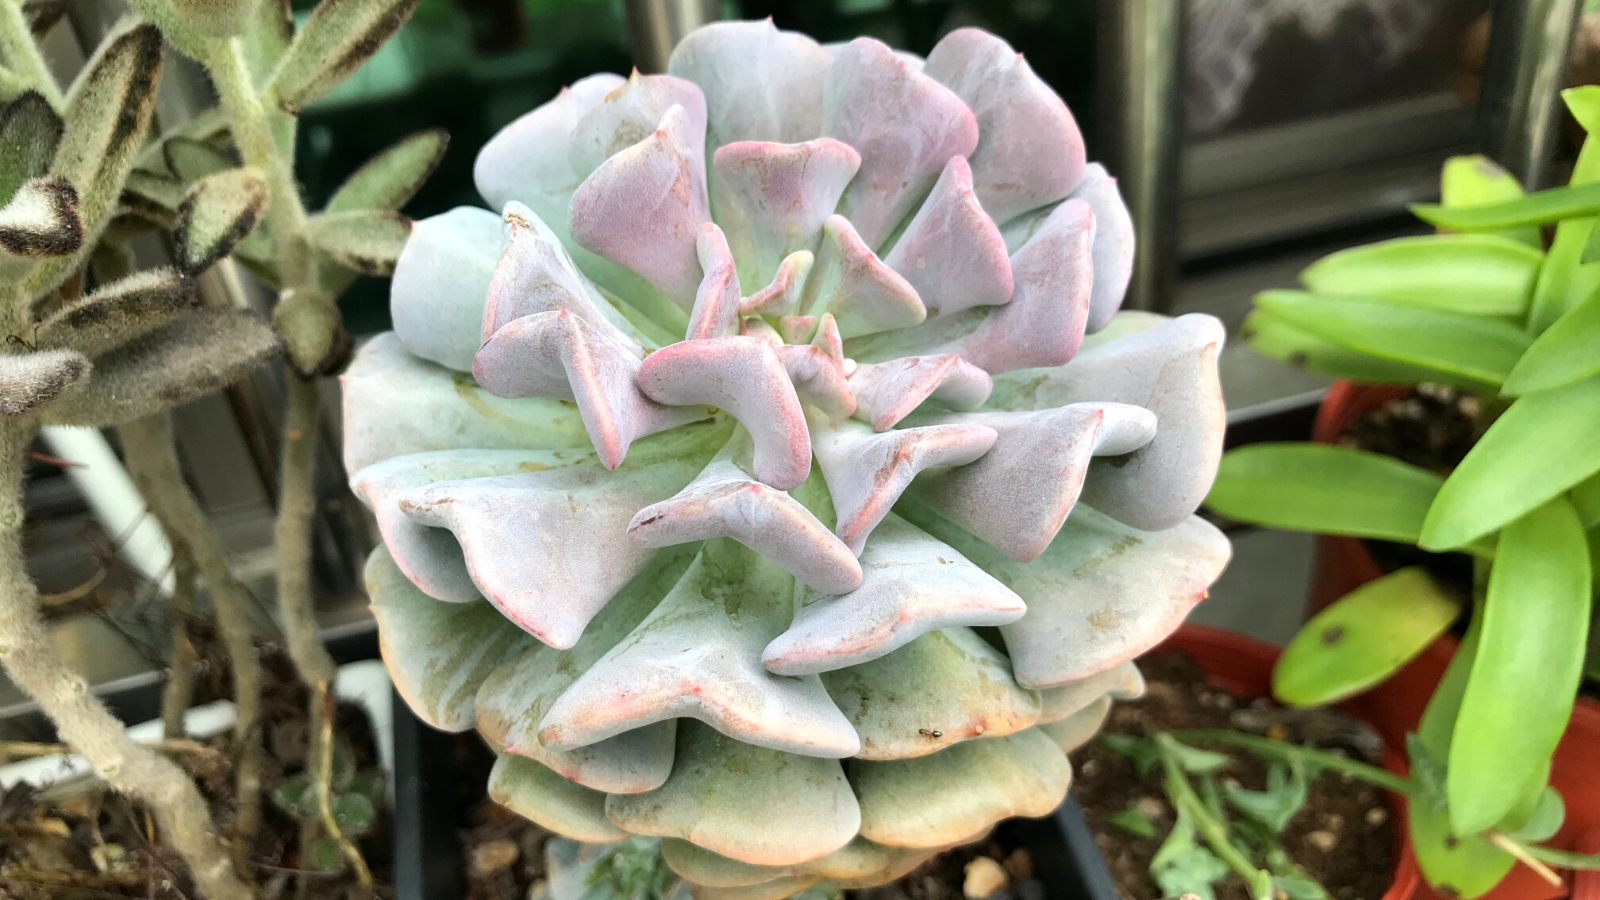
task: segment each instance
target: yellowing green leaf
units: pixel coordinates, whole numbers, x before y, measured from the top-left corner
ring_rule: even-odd
[[[1600,470],[1600,375],[1561,387],[1522,395],[1493,423],[1442,486],[1428,514],[1418,543],[1426,549],[1443,550],[1462,546],[1501,527],[1561,494]]]
[[[1443,479],[1434,473],[1383,455],[1338,446],[1304,443],[1259,443],[1234,450],[1224,455],[1206,504],[1214,511],[1233,519],[1278,528],[1414,543]]]
[[[1509,238],[1488,234],[1458,234],[1404,237],[1350,248],[1323,257],[1301,273],[1301,281],[1314,293],[1368,297],[1403,305],[1475,315],[1520,316],[1527,310],[1543,255],[1540,250]]]
[[[1450,824],[1460,833],[1473,833],[1494,825],[1510,812],[1533,775],[1548,763],[1570,717],[1583,666],[1591,602],[1591,577],[1586,535],[1569,501],[1559,497],[1504,527],[1490,578],[1476,654],[1458,712],[1449,751],[1447,788]]]
[[[1352,591],[1313,617],[1286,646],[1273,672],[1273,694],[1289,705],[1306,706],[1333,703],[1361,692],[1389,677],[1445,632],[1461,611],[1456,601],[1442,590],[1421,566],[1412,566],[1384,576]]]

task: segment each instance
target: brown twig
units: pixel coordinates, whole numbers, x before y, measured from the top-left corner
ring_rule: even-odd
[[[173,645],[168,664],[169,672],[162,699],[163,735],[170,740],[185,735],[184,716],[192,700],[198,660],[198,653],[190,636],[188,620],[193,614],[197,567],[188,545],[179,538],[169,534],[173,552],[174,587],[168,609]]]
[[[1525,848],[1498,831],[1491,829],[1483,833],[1484,837],[1493,845],[1511,855],[1530,869],[1551,885],[1558,888],[1564,886],[1561,877],[1551,867],[1527,852]]]
[[[48,608],[75,601],[89,595],[106,579],[107,569],[101,566],[89,579],[65,592],[57,593],[40,593],[39,598],[40,605]]]

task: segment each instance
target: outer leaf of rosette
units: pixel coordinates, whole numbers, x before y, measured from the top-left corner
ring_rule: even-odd
[[[396,335],[388,331],[365,342],[340,380],[343,388],[344,466],[352,474],[374,463],[404,454],[463,448],[492,449],[539,449],[587,448],[591,444],[577,410],[553,398],[503,399],[482,388],[467,374],[456,372],[408,353]]]
[[[1159,422],[1157,434],[1147,445],[1125,456],[1093,462],[1083,495],[1084,502],[1137,528],[1157,531],[1178,525],[1195,512],[1209,490],[1220,461],[1226,416],[1216,362],[1226,334],[1219,320],[1205,314],[1189,314],[1104,342],[1096,342],[1066,365],[1048,369],[1016,370],[997,377],[987,408],[1009,410],[1041,410],[1084,401],[1129,403],[1149,409]]]
[[[501,221],[493,213],[475,207],[458,207],[445,213],[416,221],[397,261],[390,285],[390,311],[395,333],[409,352],[459,372],[471,372],[473,357],[481,343],[480,332],[484,309],[501,242]]]
[[[1001,628],[1018,683],[1036,689],[1055,687],[1109,670],[1149,650],[1172,633],[1220,574],[1232,553],[1228,541],[1215,527],[1195,516],[1163,532],[1140,532],[1080,503],[1045,552],[1029,564],[1016,562],[919,503],[908,500],[898,508],[906,518],[952,546],[1014,590],[1027,603],[1028,613],[1021,620]]]
[[[693,31],[676,46],[668,63],[668,73],[696,82],[705,94],[708,114],[708,141],[714,148],[738,141],[802,142],[819,136],[821,129],[823,83],[833,57],[810,37],[797,32],[779,31],[770,19],[758,22],[716,22]]]
[[[543,470],[433,484],[412,489],[399,496],[400,510],[419,524],[449,530],[461,545],[473,584],[510,620],[546,644],[564,649],[575,645],[590,619],[651,560],[653,550],[619,540],[635,510],[673,494],[692,478],[716,444],[726,438],[727,422],[709,420],[683,427],[645,442],[615,471],[608,471],[594,458]]]

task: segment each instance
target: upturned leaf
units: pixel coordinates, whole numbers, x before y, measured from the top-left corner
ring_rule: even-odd
[[[1297,291],[1271,290],[1256,296],[1255,305],[1298,329],[1345,348],[1405,364],[1424,367],[1444,373],[1450,383],[1471,387],[1500,386],[1532,340],[1522,329],[1496,319],[1430,309],[1396,306],[1379,300],[1342,296],[1314,295]]]
[[[284,338],[285,347],[290,363],[301,376],[309,378],[341,371],[348,360],[353,344],[343,324],[342,315],[331,298],[311,292],[292,292],[285,295],[274,309],[274,320]]]
[[[390,275],[411,231],[412,223],[409,218],[392,211],[367,209],[322,214],[311,217],[306,226],[306,239],[315,250],[341,265],[363,274],[382,276]]]
[[[1502,389],[1503,394],[1518,395],[1562,386],[1600,373],[1600,289],[1581,303],[1569,310],[1536,339],[1513,368]]]
[[[1460,614],[1460,606],[1434,582],[1423,567],[1412,566],[1381,577],[1347,594],[1308,621],[1286,647],[1273,672],[1273,694],[1288,705],[1307,706],[1333,703],[1359,693],[1389,677],[1445,632]]]
[[[255,18],[255,7],[260,0],[169,0],[173,10],[186,29],[212,38],[229,38],[243,34]]]
[[[328,214],[360,210],[397,210],[411,198],[433,172],[443,157],[449,142],[448,133],[441,129],[430,129],[410,135],[375,156],[354,173],[334,194],[323,211]]]
[[[1544,190],[1517,199],[1489,205],[1464,208],[1451,208],[1433,204],[1412,204],[1412,212],[1425,221],[1437,227],[1466,232],[1483,232],[1523,226],[1536,225],[1594,216],[1600,212],[1600,184],[1585,184]]]
[[[121,346],[169,322],[183,311],[198,304],[194,282],[169,267],[140,272],[103,286],[72,304],[52,313],[37,326],[33,343],[41,349],[73,349],[92,358]]]
[[[23,257],[64,257],[76,253],[83,245],[84,231],[79,209],[77,192],[67,180],[56,176],[32,179],[22,185],[0,211],[0,248],[11,255]]]
[[[142,217],[167,227],[174,223],[176,210],[181,203],[185,192],[183,184],[172,178],[137,169],[129,173],[121,198],[122,205]]]
[[[1515,864],[1515,858],[1479,835],[1453,831],[1446,813],[1421,804],[1412,804],[1407,815],[1411,840],[1419,868],[1431,887],[1441,895],[1471,900],[1486,893],[1503,879]]]
[[[46,173],[62,135],[63,122],[42,95],[35,91],[28,91],[9,103],[0,112],[0,207],[8,202],[24,182]]]
[[[1308,788],[1304,769],[1274,762],[1269,769],[1266,789],[1261,791],[1250,790],[1233,783],[1222,784],[1223,795],[1231,806],[1250,819],[1261,824],[1273,834],[1280,834],[1293,817],[1306,803]]]
[[[170,169],[165,152],[167,142],[177,139],[181,139],[210,144],[229,130],[228,121],[223,111],[217,107],[202,112],[180,124],[165,131],[142,149],[136,158],[135,171],[142,171],[165,176],[175,176],[174,172]]]
[[[0,415],[19,415],[36,410],[56,400],[87,379],[93,368],[88,359],[73,350],[56,349],[13,355],[0,355]]]
[[[1493,826],[1509,813],[1536,772],[1547,766],[1570,716],[1583,667],[1591,602],[1591,575],[1586,536],[1575,511],[1565,498],[1556,498],[1503,528],[1490,577],[1476,653],[1457,716],[1449,751],[1447,787],[1450,823],[1458,832],[1473,833]]]
[[[1422,382],[1450,382],[1454,376],[1438,370],[1399,362],[1352,350],[1327,341],[1296,328],[1269,312],[1258,308],[1249,314],[1240,328],[1240,335],[1256,352],[1298,368],[1336,378],[1368,384],[1414,384]]]
[[[1600,394],[1600,375],[1581,381],[1519,397],[1487,430],[1445,482],[1429,510],[1418,543],[1425,549],[1437,551],[1460,547],[1520,517],[1600,471]]]
[[[375,54],[412,14],[420,0],[322,0],[306,20],[277,65],[267,86],[266,95],[286,112],[296,113],[337,86]]]
[[[277,332],[251,312],[225,308],[205,308],[189,311],[175,320],[96,360],[96,376],[89,385],[47,410],[48,424],[106,427],[172,408],[227,386],[274,357],[281,350]]]
[[[1283,529],[1415,543],[1443,479],[1434,473],[1384,455],[1338,446],[1295,442],[1254,444],[1225,453],[1206,503],[1213,511],[1237,520]]]
[[[1453,156],[1445,161],[1441,175],[1441,205],[1456,208],[1483,206],[1516,199],[1525,195],[1523,188],[1516,178],[1494,161],[1483,155]],[[1492,233],[1542,250],[1542,241],[1538,228],[1530,226]]]
[[[1322,257],[1299,275],[1306,287],[1315,293],[1367,297],[1407,306],[1475,315],[1520,316],[1526,312],[1544,253],[1526,244],[1494,234],[1450,234],[1404,237],[1350,248]]]
[[[179,206],[174,236],[180,269],[189,276],[199,273],[227,255],[252,232],[260,220],[269,200],[268,186],[263,175],[254,168],[239,168],[208,175],[195,182]]]
[[[1509,823],[1501,823],[1500,827],[1512,839],[1526,843],[1538,843],[1552,838],[1559,830],[1565,819],[1565,806],[1560,794],[1548,785],[1544,785],[1539,790],[1532,808],[1526,816],[1519,816],[1520,823],[1511,828]]]
[[[1580,261],[1594,228],[1595,218],[1565,220],[1558,225],[1536,287],[1527,322],[1530,331],[1537,335],[1600,286],[1600,266],[1583,266]],[[1600,142],[1591,131],[1581,147],[1569,181],[1570,185],[1590,184],[1600,180]],[[1563,91],[1563,98],[1580,123],[1593,118],[1595,109],[1600,107],[1600,88],[1589,86]]]
[[[208,143],[179,135],[164,141],[162,145],[163,160],[167,168],[179,182],[186,185],[212,174],[234,168],[237,164],[227,153]]]

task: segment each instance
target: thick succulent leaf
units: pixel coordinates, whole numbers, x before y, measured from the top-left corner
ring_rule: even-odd
[[[821,134],[824,79],[833,57],[806,34],[778,30],[769,19],[761,22],[715,22],[688,34],[675,48],[667,66],[670,74],[695,82],[705,94],[709,122],[707,139],[714,148],[739,141],[794,143],[809,140]]]
[[[1056,408],[1029,412],[972,413],[918,416],[913,422],[926,420],[990,428],[998,435],[990,452],[969,465],[931,472],[911,487],[916,496],[941,514],[1014,559],[1029,563],[1046,550],[1079,499],[1094,456],[1123,456],[1149,443],[1157,431],[1157,417],[1144,408],[1118,403],[1076,403]]]
[[[704,275],[696,295],[685,340],[692,340],[725,336],[736,333],[742,297],[740,283],[732,253],[722,229],[716,223],[708,222],[701,226],[697,242],[697,256]]]
[[[831,354],[820,346],[813,345],[777,346],[775,350],[783,364],[785,371],[799,398],[819,410],[822,415],[833,420],[845,419],[856,411],[856,400],[845,375],[841,357]],[[824,314],[823,319],[832,321],[831,314]]]
[[[722,537],[732,538],[791,573],[803,583],[826,594],[844,594],[860,586],[863,572],[852,551],[798,500],[747,475],[750,451],[748,438],[740,432],[694,480],[677,495],[639,510],[628,525],[628,538],[641,547],[661,547]]]
[[[507,753],[498,757],[490,773],[487,789],[490,799],[545,828],[569,839],[593,843],[609,843],[626,839],[629,835],[607,820],[605,813],[606,794],[565,779],[542,764],[531,759]]]
[[[830,138],[821,138],[804,143],[787,144],[747,141],[719,146],[713,157],[712,210],[717,221],[725,227],[743,279],[753,285],[766,283],[781,276],[780,264],[794,252],[816,250],[823,223],[833,213],[843,192],[860,167],[860,155],[851,146]]]
[[[269,196],[266,180],[260,171],[251,167],[226,170],[200,178],[188,190],[178,208],[174,239],[179,270],[189,276],[197,275],[228,254],[253,231],[267,207]]]
[[[1137,699],[1145,693],[1145,681],[1134,663],[1130,661],[1091,676],[1041,691],[1041,710],[1038,721],[1043,724],[1058,722],[1086,708],[1104,696],[1117,700]]]
[[[783,491],[797,487],[810,474],[811,448],[803,410],[782,361],[768,342],[756,337],[734,336],[682,342],[665,347],[649,355],[637,369],[637,386],[650,400],[673,406],[704,404],[728,411],[743,424],[753,439],[754,449],[750,470],[759,481]]]
[[[860,735],[862,748],[857,759],[890,760],[924,756],[961,741],[1013,734],[1034,724],[1040,713],[1040,695],[1015,684],[1007,658],[968,628],[954,627],[927,633],[891,653],[871,662],[823,674],[823,684]]]
[[[1110,712],[1113,701],[1110,696],[1103,695],[1090,702],[1087,706],[1058,720],[1040,725],[1039,730],[1053,740],[1063,753],[1072,753],[1088,742],[1100,731]]]
[[[883,262],[910,282],[931,317],[952,313],[975,306],[1004,304],[1012,298],[1013,278],[1004,238],[974,194],[972,170],[964,157],[952,156],[930,194]]]
[[[699,549],[692,545],[662,551],[595,616],[577,644],[567,650],[537,648],[492,673],[477,693],[477,723],[480,733],[507,753],[531,757],[570,781],[607,793],[637,793],[655,789],[665,781],[672,767],[676,720],[670,719],[634,729],[589,745],[566,750],[545,748],[536,735],[540,723],[556,699],[610,649],[635,629],[682,575]]]
[[[711,421],[664,435],[615,472],[609,472],[593,457],[546,470],[433,484],[411,489],[398,498],[400,509],[418,523],[450,530],[461,545],[472,581],[489,601],[520,627],[550,646],[565,649],[574,646],[590,619],[649,562],[654,550],[617,539],[637,508],[670,496],[694,476],[703,457],[727,431],[720,423]]]
[[[411,134],[392,145],[362,165],[335,191],[323,211],[330,213],[367,209],[398,210],[416,193],[442,160],[449,143],[448,133],[442,129],[428,129]]]
[[[574,125],[569,151],[569,160],[575,174],[586,176],[596,170],[606,159],[644,140],[654,131],[673,106],[681,106],[686,116],[682,126],[688,150],[703,169],[705,155],[706,103],[700,89],[690,81],[670,75],[641,75],[636,69],[624,84],[604,96],[601,101],[582,115]]]
[[[93,366],[84,355],[72,349],[54,349],[15,355],[0,355],[0,415],[19,415],[33,411],[59,398],[90,376]]]
[[[976,115],[980,141],[970,157],[978,199],[994,220],[1003,223],[1019,214],[1066,197],[1083,179],[1086,155],[1083,138],[1070,111],[1053,90],[1033,72],[1026,60],[1003,40],[979,28],[958,28],[940,40],[928,57],[922,72],[951,89]]]
[[[320,0],[294,37],[276,67],[264,92],[270,101],[288,113],[297,113],[335,88],[371,58],[408,19],[420,0]]]
[[[1048,815],[1064,798],[1071,780],[1071,767],[1062,751],[1039,729],[1029,729],[1007,736],[961,742],[932,755],[894,761],[852,761],[848,774],[860,804],[862,838],[890,846],[930,848],[953,844],[971,838],[1001,819],[1016,815],[1034,817]]]
[[[274,329],[250,311],[223,308],[206,308],[187,311],[176,319],[96,359],[96,377],[84,388],[48,411],[48,424],[106,427],[170,409],[227,386],[281,353],[281,341]]]
[[[929,468],[960,467],[957,472],[967,471],[996,444],[997,430],[980,423],[950,423],[876,433],[866,424],[852,420],[830,422],[814,415],[811,419],[815,457],[826,482],[837,517],[836,533],[853,554],[859,556],[871,533],[918,474]]]
[[[1563,386],[1600,373],[1600,353],[1595,352],[1595,342],[1600,333],[1600,292],[1596,292],[1569,310],[1540,335],[1517,361],[1503,385],[1502,392],[1508,395],[1519,395]]]
[[[526,206],[513,200],[504,207],[502,248],[487,287],[487,305],[470,318],[481,325],[467,356],[469,361],[481,342],[490,340],[501,327],[527,315],[558,310],[568,310],[639,358],[645,354],[645,338],[582,274],[554,231]],[[418,316],[419,324],[443,315]]]
[[[0,205],[7,203],[24,182],[45,174],[63,134],[64,122],[40,93],[29,89],[0,109]]]
[[[1290,325],[1287,321],[1258,307],[1249,313],[1239,328],[1239,335],[1258,353],[1297,368],[1329,377],[1371,384],[1413,385],[1420,382],[1459,383],[1479,390],[1492,388],[1439,369],[1385,358],[1349,349]]]
[[[824,219],[823,232],[826,239],[820,248],[817,266],[805,289],[806,307],[813,310],[824,308],[837,318],[842,335],[851,337],[908,328],[921,323],[928,315],[923,303],[909,281],[882,261],[856,231],[851,221],[839,214]]]
[[[919,326],[853,340],[845,348],[851,357],[875,363],[905,356],[954,353],[991,374],[1035,366],[1058,366],[1072,359],[1082,342],[1093,281],[1091,250],[1094,231],[1093,216],[1087,203],[1071,199],[1056,207],[1036,233],[1011,256],[1014,289],[1011,302],[997,307],[981,307],[931,320]]]
[[[953,354],[911,357],[880,363],[859,365],[847,380],[857,402],[856,417],[868,422],[875,431],[887,431],[928,400],[958,411],[978,409],[988,398],[994,384],[988,373]]]
[[[1593,426],[1600,418],[1600,375],[1558,388],[1532,393],[1517,399],[1489,428],[1442,485],[1424,521],[1419,542],[1425,549],[1438,550],[1463,546],[1511,522],[1600,471],[1600,430]]]
[[[793,866],[781,867],[751,865],[725,857],[681,839],[665,838],[662,842],[662,858],[672,870],[697,887],[726,888],[748,887],[787,877],[813,876],[836,884],[863,881],[879,884],[898,878],[930,857],[933,851],[882,846],[856,836],[849,844],[823,857]]]
[[[475,698],[479,687],[491,672],[530,649],[535,643],[503,618],[497,610],[481,600],[457,604],[440,602],[420,592],[397,567],[386,549],[380,545],[369,558],[365,570],[365,584],[379,628],[380,649],[397,691],[410,708],[431,727],[452,732],[468,731],[475,724]]]
[[[691,402],[670,405],[659,402],[640,386],[644,374],[636,352],[609,334],[616,329],[607,322],[597,328],[576,312],[560,309],[521,317],[498,329],[479,351],[474,360],[473,374],[479,383],[499,397],[549,397],[575,401],[591,440],[606,468],[615,468],[623,462],[634,440],[664,431],[705,415],[705,410]]]
[[[718,888],[684,884],[692,900],[785,900],[796,896],[817,885],[820,879],[815,876],[787,876],[770,881],[744,887]]]
[[[1094,214],[1095,232],[1092,244],[1093,280],[1086,331],[1092,333],[1102,330],[1121,307],[1131,277],[1136,244],[1135,230],[1131,216],[1114,179],[1100,163],[1089,163],[1085,169],[1082,181],[1070,196],[1087,202]]]
[[[28,257],[64,257],[76,253],[83,245],[84,233],[77,192],[69,181],[59,177],[35,178],[22,184],[0,210],[0,249],[13,256]]]
[[[901,514],[977,563],[1027,602],[1028,613],[1022,620],[1001,628],[1019,684],[1034,688],[1048,688],[1083,679],[1132,659],[1166,639],[1221,573],[1232,553],[1228,541],[1215,527],[1196,516],[1167,531],[1142,533],[1080,503],[1045,553],[1030,564],[1017,563],[915,502],[901,504]]]
[[[357,472],[375,462],[410,453],[461,448],[507,449],[526,448],[566,449],[591,446],[581,417],[571,404],[544,398],[502,399],[481,388],[469,377],[409,354],[393,332],[378,335],[361,347],[341,379],[343,398],[344,465],[347,472]]]
[[[1226,334],[1220,322],[1209,315],[1189,314],[1089,348],[1063,368],[1012,372],[997,378],[988,407],[1011,410],[1037,410],[1078,402],[1107,401],[1137,405],[1153,412],[1159,425],[1155,439],[1129,456],[1093,462],[1082,500],[1088,504],[1142,530],[1157,531],[1178,525],[1196,510],[1210,489],[1221,455],[1226,416],[1216,361]]]
[[[1346,594],[1311,618],[1288,644],[1273,671],[1272,694],[1281,701],[1296,706],[1320,706],[1339,702],[1387,679],[1445,632],[1460,615],[1461,605],[1420,566],[1410,566],[1377,578]]]
[[[1458,833],[1472,834],[1493,826],[1511,812],[1528,783],[1545,781],[1542,773],[1566,730],[1582,675],[1592,606],[1591,562],[1582,524],[1570,502],[1559,497],[1512,522],[1502,530],[1482,612],[1481,632],[1449,746],[1447,786],[1449,820]]]
[[[79,300],[52,313],[36,326],[33,344],[40,349],[70,348],[92,358],[123,345],[170,321],[184,310],[198,305],[195,283],[171,268],[161,268],[139,272],[101,287]]]
[[[817,859],[842,848],[856,836],[861,814],[841,766],[836,760],[799,756],[741,742],[692,720],[679,725],[677,760],[671,777],[660,789],[644,794],[608,796],[605,809],[611,821],[629,832],[679,838],[736,861],[765,866],[789,866]]]
[[[342,266],[363,274],[388,277],[394,273],[396,264],[413,230],[412,220],[396,212],[385,210],[354,210],[319,214],[307,220],[305,231],[306,240],[316,251]]]
[[[777,273],[767,285],[745,299],[740,305],[740,314],[746,316],[776,315],[785,316],[798,308],[806,281],[815,261],[814,254],[808,250],[801,250],[787,255],[779,265]]]
[[[471,372],[474,356],[487,336],[482,334],[486,300],[497,265],[502,229],[501,218],[476,207],[457,207],[447,212],[416,221],[396,262],[390,287],[390,312],[395,334],[409,352],[460,372]]]
[[[843,197],[838,211],[848,217],[868,247],[878,247],[927,193],[951,156],[969,156],[979,141],[978,119],[954,92],[907,65],[879,40],[862,37],[840,49],[826,76],[823,94],[822,133],[854,147],[862,155],[861,169]]]
[[[1002,625],[1019,620],[1027,610],[1021,599],[1004,585],[950,547],[891,513],[882,521],[861,555],[862,586],[846,595],[826,595],[813,590],[799,590],[792,624],[763,649],[762,660],[768,671],[794,676],[830,671],[880,658],[931,630],[960,625]]]
[[[729,540],[708,541],[684,577],[635,631],[610,651],[561,696],[545,718],[538,736],[546,747],[569,749],[595,743],[632,729],[671,718],[691,717],[705,722],[739,742],[808,756],[840,758],[858,753],[860,741],[814,675],[795,679],[773,675],[761,667],[761,650],[783,630],[790,616],[793,579],[778,566]],[[680,742],[687,725],[680,723]]]
[[[1396,305],[1473,315],[1520,317],[1527,312],[1544,254],[1539,250],[1509,238],[1483,234],[1442,234],[1403,237],[1345,249],[1322,258],[1301,273],[1301,281],[1309,290],[1320,294],[1371,297]]]
[[[710,219],[704,171],[703,133],[695,133],[693,115],[677,104],[662,117],[659,127],[635,144],[606,159],[572,194],[569,219],[572,236],[582,246],[635,272],[687,310],[691,308],[702,274],[695,249],[700,226]]]

